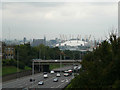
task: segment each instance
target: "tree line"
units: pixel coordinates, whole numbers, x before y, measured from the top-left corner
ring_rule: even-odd
[[[80,56],[80,53],[82,52],[78,51],[72,51],[68,50],[62,51],[57,47],[51,48],[48,46],[46,46],[42,44],[38,46],[34,47],[32,47],[28,42],[27,44],[21,45],[16,45],[15,48],[15,58],[13,59],[9,59],[11,60],[7,59],[7,60],[5,59],[2,60],[3,66],[16,66],[17,68],[17,63],[19,63],[19,68],[23,69],[26,67],[24,66],[32,67],[32,59],[36,59],[49,60],[59,60],[60,58],[60,54],[62,58],[60,59],[69,59],[67,60],[72,59],[81,59],[79,58],[83,56]]]
[[[73,88],[83,88],[87,89],[92,88],[120,88],[120,37],[118,37],[114,34],[111,34],[108,40],[104,40],[101,44],[100,46],[93,50],[93,52],[90,52],[85,55],[82,62],[82,67],[79,73],[80,74],[76,76],[75,79],[72,80],[70,85],[66,88],[68,89]]]

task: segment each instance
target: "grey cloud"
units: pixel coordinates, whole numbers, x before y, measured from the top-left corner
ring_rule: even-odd
[[[88,34],[92,34],[98,38],[100,37],[104,37],[104,33],[107,29],[113,25],[116,26],[117,24],[117,8],[116,10],[117,4],[109,4],[103,3],[105,4],[98,4],[100,5],[93,3],[95,4],[89,3],[84,4],[82,3],[6,3],[8,4],[4,4],[4,10],[5,10],[3,14],[3,34],[4,38],[7,38],[8,36],[8,28],[11,28],[11,37],[12,39],[17,38],[21,38],[21,39],[25,36],[28,38],[42,38],[44,34],[46,34],[48,38],[52,38],[56,36],[59,36],[59,34],[81,34],[83,35]]]

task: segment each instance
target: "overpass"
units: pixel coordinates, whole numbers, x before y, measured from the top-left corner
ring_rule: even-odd
[[[37,59],[33,59],[34,66],[35,65],[40,65],[38,64],[42,65],[46,65],[55,64],[61,64],[59,63],[66,64],[70,64],[68,65],[72,64],[70,65],[76,64],[80,64],[82,60],[45,60]]]
[[[44,71],[48,72],[49,70],[49,65],[54,64],[59,64],[61,68],[61,66],[62,64],[67,65],[77,65],[81,64],[81,61],[83,60],[45,60],[37,59],[33,59],[32,62],[32,71],[34,75],[34,71],[35,67],[38,69],[40,70],[38,71]]]

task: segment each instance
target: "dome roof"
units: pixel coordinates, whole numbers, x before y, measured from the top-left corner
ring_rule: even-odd
[[[60,44],[56,44],[56,46],[86,46],[84,45],[88,43],[87,42],[79,40],[69,40],[71,41],[67,41],[65,42]]]

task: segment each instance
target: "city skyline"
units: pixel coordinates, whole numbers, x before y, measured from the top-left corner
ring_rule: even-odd
[[[118,6],[117,8],[117,3],[108,3],[110,2],[104,3],[106,2],[98,3],[58,3],[52,3],[49,2],[45,3],[3,3],[3,28],[2,38],[5,39],[23,39],[23,37],[25,37],[29,39],[38,38],[43,38],[44,36],[45,35],[49,40],[58,37],[58,39],[60,34],[70,35],[70,34],[75,36],[80,35],[83,37],[86,35],[91,35],[98,39],[102,37],[104,39],[106,35],[108,35],[110,31],[111,31],[113,27],[117,28],[117,15],[118,11],[117,13]]]

